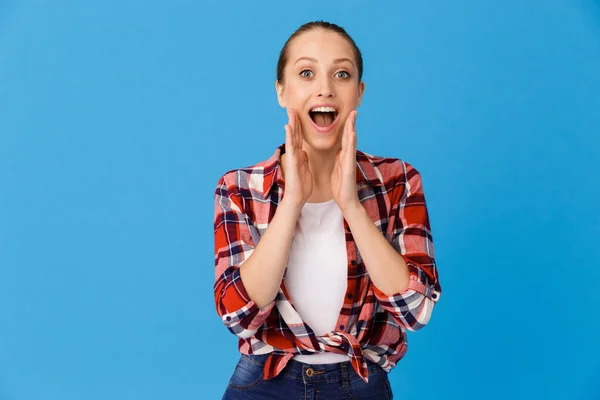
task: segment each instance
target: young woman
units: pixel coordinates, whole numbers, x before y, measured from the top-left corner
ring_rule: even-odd
[[[216,279],[214,290],[217,312],[228,329],[239,338],[239,349],[242,354],[224,394],[224,399],[392,399],[392,394],[387,374],[405,354],[407,346],[405,331],[421,329],[428,321],[441,292],[434,257],[430,226],[420,175],[412,165],[398,159],[371,156],[356,149],[355,119],[364,92],[362,55],[352,38],[339,26],[324,22],[312,22],[302,26],[288,39],[281,52],[277,69],[276,90],[279,104],[287,109],[289,121],[285,128],[285,141],[269,159],[250,167],[229,171],[219,180],[215,195],[215,217],[214,224]]]

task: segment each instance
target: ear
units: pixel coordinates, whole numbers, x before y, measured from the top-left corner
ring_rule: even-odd
[[[278,100],[279,105],[283,108],[285,108],[285,102],[283,98],[283,85],[277,80],[275,83],[276,90],[277,94]]]
[[[358,102],[357,107],[360,106],[361,102],[362,102],[362,98],[364,93],[365,85],[364,81],[361,81],[359,85],[358,92],[359,90]]]

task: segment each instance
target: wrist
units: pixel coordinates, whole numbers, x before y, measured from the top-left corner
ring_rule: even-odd
[[[300,201],[301,202],[289,199],[286,200],[285,195],[284,197],[279,204],[278,209],[278,210],[281,209],[287,214],[295,215],[296,217],[299,216],[300,212],[304,205],[304,202]]]
[[[361,202],[357,201],[341,209],[343,215],[346,220],[354,219],[354,218],[362,213],[366,212]]]

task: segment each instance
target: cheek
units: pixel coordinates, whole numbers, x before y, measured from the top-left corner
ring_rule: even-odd
[[[306,102],[307,96],[309,92],[306,87],[292,87],[288,92],[288,94],[289,102],[294,104],[295,105],[300,106],[304,104]]]
[[[294,109],[302,118],[306,114],[305,111],[307,107],[307,101],[310,97],[309,95],[307,98],[307,92],[305,89],[295,88],[293,90],[289,90],[286,94],[284,98],[285,100],[286,108]]]
[[[345,88],[342,92],[343,100],[344,104],[352,108],[356,107],[358,104],[360,99],[359,95],[360,95],[358,88],[354,86],[352,86]]]
[[[311,93],[311,83],[304,81],[300,81],[297,77],[293,76],[286,76],[286,84],[283,92],[285,97],[288,102],[296,104],[300,104],[306,101],[307,97],[309,97]]]

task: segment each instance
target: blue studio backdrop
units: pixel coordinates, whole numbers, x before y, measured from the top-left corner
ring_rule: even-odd
[[[288,36],[305,21],[324,19],[342,25],[352,35],[364,54],[366,91],[357,121],[358,148],[368,153],[405,159],[422,173],[443,293],[428,327],[409,335],[409,351],[390,376],[396,398],[478,399],[600,399],[600,244],[600,167],[600,2],[589,0],[266,2],[236,1],[81,1],[1,0],[0,5],[0,400],[219,399],[238,359],[236,338],[225,329],[214,310],[213,195],[218,178],[226,171],[268,158],[284,139],[285,112],[277,104],[274,86],[277,55]]]

